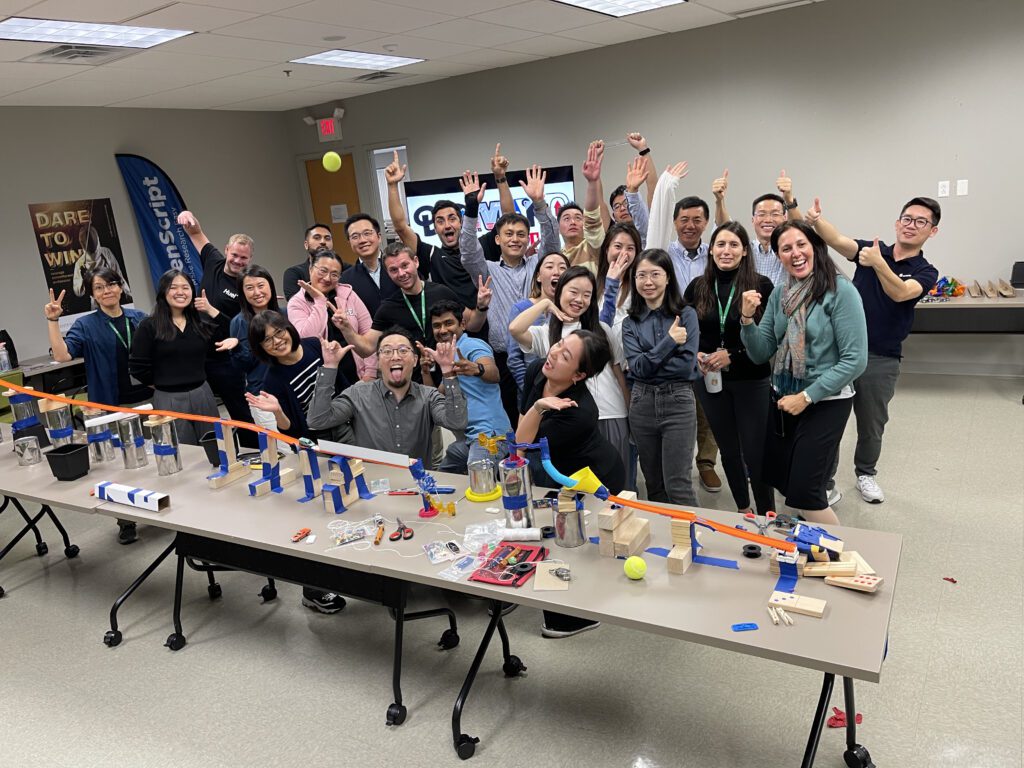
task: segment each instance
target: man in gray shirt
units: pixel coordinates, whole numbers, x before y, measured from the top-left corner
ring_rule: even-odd
[[[395,326],[379,336],[376,349],[380,377],[372,382],[358,382],[334,397],[334,384],[343,349],[336,341],[323,345],[324,366],[319,370],[307,417],[309,428],[319,430],[342,426],[350,430],[347,441],[357,446],[401,453],[430,464],[432,436],[435,426],[441,426],[458,433],[467,427],[467,405],[454,370],[454,346],[450,343],[439,343],[433,356],[442,373],[444,392],[412,381],[412,373],[417,363],[418,354],[412,336],[404,329]]]

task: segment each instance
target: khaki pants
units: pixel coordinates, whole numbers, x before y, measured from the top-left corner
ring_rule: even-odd
[[[698,398],[696,411],[697,419],[696,464],[698,471],[709,469],[714,469],[717,457],[718,447],[709,423]]]

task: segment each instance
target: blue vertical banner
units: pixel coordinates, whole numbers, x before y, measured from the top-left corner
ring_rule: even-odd
[[[163,273],[170,269],[179,269],[189,276],[196,287],[200,284],[203,274],[202,264],[199,255],[184,229],[177,224],[177,217],[186,207],[181,195],[171,179],[159,166],[142,156],[130,154],[116,154],[116,159],[131,201],[149,265],[154,289]]]

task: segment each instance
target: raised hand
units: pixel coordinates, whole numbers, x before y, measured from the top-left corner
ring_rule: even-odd
[[[482,201],[486,183],[480,184],[478,173],[466,170],[463,174],[459,181],[463,194],[467,196],[475,193],[477,197],[478,202]]]
[[[457,358],[453,364],[453,370],[456,375],[473,376],[480,376],[479,368],[477,363],[466,359],[461,352],[456,347],[456,354]]]
[[[688,165],[686,161],[681,161],[673,165],[669,165],[666,169],[666,172],[679,179],[685,178],[688,172]]]
[[[561,411],[571,407],[578,407],[577,402],[569,398],[553,397],[538,398],[533,407],[540,411]]]
[[[385,168],[385,173],[386,183],[390,186],[396,185],[404,179],[407,169],[407,165],[400,164],[399,154],[395,149],[392,162]]]
[[[604,144],[602,140],[597,140],[590,143],[588,149],[587,158],[582,167],[582,172],[585,178],[590,182],[597,182],[600,178],[601,168],[603,160]]]
[[[547,303],[545,310],[547,314],[558,318],[561,322],[565,323],[574,321],[574,318],[571,317],[557,306],[553,300],[549,299],[543,299]]]
[[[611,260],[607,272],[607,277],[617,280],[621,280],[623,275],[635,259],[635,252],[622,250],[618,252]]]
[[[687,337],[687,332],[685,327],[681,324],[680,317],[677,316],[670,327],[668,331],[669,336],[674,340],[677,345],[682,345],[686,343]]]
[[[180,213],[176,220],[178,225],[182,226],[186,232],[191,235],[199,234],[202,231],[200,225],[196,217],[189,211],[185,210]]]
[[[638,191],[640,186],[644,181],[646,177],[646,158],[641,156],[637,156],[630,161],[627,165],[625,184],[627,191],[634,193]]]
[[[305,280],[298,280],[297,284],[299,288],[307,292],[314,300],[317,298],[325,298],[324,293]]]
[[[644,136],[638,132],[631,132],[627,134],[626,138],[630,145],[639,152],[649,147]]]
[[[352,319],[348,313],[348,310],[340,311],[335,308],[328,302],[328,307],[334,310],[331,319],[331,323],[340,331],[345,335],[357,331],[352,322]]]
[[[227,352],[237,347],[239,343],[239,339],[233,337],[229,337],[219,342],[215,343],[215,351],[220,352]]]
[[[484,282],[483,275],[478,275],[477,310],[484,310],[488,308],[493,296],[493,292],[491,288],[491,278],[489,275]]]
[[[328,341],[325,339],[321,339],[321,351],[325,368],[337,368],[340,362],[347,353],[353,349],[353,345],[343,347],[336,341]]]
[[[278,413],[282,412],[282,408],[277,398],[273,395],[261,390],[258,395],[246,392],[245,395],[246,400],[249,405],[263,411],[271,413]]]
[[[723,172],[722,176],[714,180],[712,186],[712,191],[715,199],[720,201],[723,200],[726,194],[728,186],[728,180],[729,172],[727,168]]]
[[[441,370],[443,376],[447,376],[452,373],[454,366],[454,353],[455,351],[453,342],[439,342],[436,347],[433,353],[434,360]]]
[[[792,180],[786,173],[785,169],[782,169],[779,176],[776,181],[776,186],[781,196],[788,202],[792,199]]]
[[[421,369],[425,369],[429,370],[435,362],[434,351],[431,349],[425,346],[420,342],[416,340],[415,344],[420,356],[420,363]]]
[[[491,170],[493,175],[498,179],[505,177],[509,164],[509,159],[500,153],[501,145],[499,141],[496,145],[494,154],[491,158]]]
[[[62,290],[59,296],[55,298],[53,289],[49,289],[49,302],[44,305],[44,314],[48,320],[57,320],[63,313],[62,303],[65,297],[66,291]]]
[[[534,164],[526,169],[526,181],[519,180],[519,184],[530,199],[536,203],[544,199],[544,189],[546,181],[546,172],[538,164]]]
[[[805,223],[813,227],[817,224],[821,217],[822,213],[820,198],[816,197],[812,206],[811,206],[805,211],[804,218]]]
[[[858,254],[858,263],[862,266],[873,268],[885,263],[879,247],[879,241],[876,236],[872,246],[861,248]]]
[[[205,288],[200,292],[200,296],[194,299],[194,305],[197,311],[202,312],[214,318],[219,313],[212,305],[207,298]]]
[[[762,304],[762,298],[761,293],[753,289],[742,293],[741,300],[742,298],[741,314],[748,319],[752,318],[756,312],[757,308]]]

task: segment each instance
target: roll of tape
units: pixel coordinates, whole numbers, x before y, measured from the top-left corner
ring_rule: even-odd
[[[748,558],[755,559],[761,557],[762,553],[761,546],[754,544],[748,544],[743,546],[743,555]]]
[[[555,534],[554,526],[542,526],[541,531],[543,538],[554,538]]]

